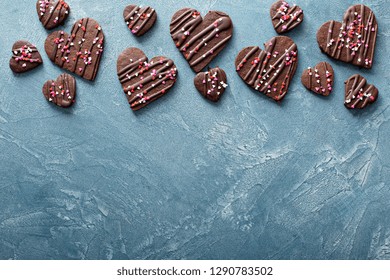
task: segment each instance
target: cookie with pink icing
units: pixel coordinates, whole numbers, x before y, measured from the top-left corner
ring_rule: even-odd
[[[68,74],[63,73],[55,80],[50,80],[45,83],[42,89],[43,94],[46,99],[50,102],[60,107],[67,108],[71,106],[75,103],[76,95],[76,81],[74,77]]]
[[[142,50],[133,47],[125,50],[119,55],[117,62],[117,72],[120,83],[132,110],[136,111],[141,109],[165,95],[172,89],[176,82],[178,73],[177,68],[173,60],[163,56],[157,56],[149,60]]]
[[[298,62],[298,47],[291,38],[284,36],[272,37],[265,45],[263,50],[257,46],[245,47],[237,56],[235,62],[236,71],[241,78],[247,85],[271,98],[276,101],[282,101],[288,93],[288,89],[295,74]]]
[[[42,24],[45,28],[50,30],[64,24],[65,20],[68,18],[70,11],[70,6],[63,0],[38,0],[36,4],[36,9],[40,20]]]
[[[362,109],[366,107],[371,104],[375,103],[378,99],[379,93],[378,89],[373,85],[368,83],[366,79],[362,75],[355,74],[348,79],[345,83],[345,100],[344,104],[346,108],[351,109]]]
[[[287,32],[293,29],[302,23],[304,18],[304,14],[302,9],[296,5],[291,5],[285,1],[276,1],[271,7],[270,13],[272,21],[274,28],[277,33],[282,34]]]
[[[9,63],[11,70],[16,73],[23,73],[31,70],[37,67],[43,63],[42,58],[36,46],[27,41],[22,40],[15,42],[12,48],[12,56]]]
[[[148,32],[154,25],[157,19],[157,15],[156,11],[152,7],[148,6],[128,5],[124,10],[123,16],[126,24],[133,35],[137,36],[141,36]]]
[[[91,18],[84,18],[79,20],[74,24],[70,34],[63,31],[56,31],[50,34],[45,41],[45,50],[50,60],[60,67],[78,75],[85,79],[93,81],[96,77],[99,67],[104,48],[104,34],[102,29],[98,22]]]
[[[176,46],[188,62],[193,70],[198,73],[203,69],[221,52],[232,37],[233,33],[233,24],[231,18],[225,13],[218,11],[209,11],[203,19],[201,15],[197,10],[190,8],[184,8],[173,15],[170,26],[170,30],[171,36]]]
[[[345,13],[342,22],[332,20],[327,22],[321,26],[317,33],[317,39],[320,49],[329,56],[337,60],[355,65],[364,68],[370,69],[372,68],[378,31],[378,26],[375,15],[369,7],[359,4],[350,7]]]
[[[301,81],[304,86],[309,90],[319,95],[327,96],[331,93],[333,89],[334,77],[334,72],[333,68],[329,63],[325,62],[319,62],[314,68],[308,67],[303,73],[301,77]]]

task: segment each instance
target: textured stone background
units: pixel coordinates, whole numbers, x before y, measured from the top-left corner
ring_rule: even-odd
[[[354,1],[340,1],[296,0],[305,11],[304,25],[288,34],[298,43],[300,54],[299,67],[289,94],[282,105],[278,105],[246,87],[236,74],[233,62],[237,53],[245,46],[261,45],[275,34],[268,15],[272,1],[237,0],[133,1],[153,5],[159,13],[159,19],[154,29],[143,38],[137,39],[130,35],[122,19],[122,10],[129,1],[88,1],[68,0],[73,11],[63,30],[69,31],[75,20],[89,16],[99,21],[106,35],[106,47],[97,81],[90,83],[78,78],[78,102],[71,110],[65,111],[48,104],[40,92],[45,80],[57,77],[62,71],[51,63],[44,52],[43,44],[48,32],[43,29],[37,17],[33,0],[1,0],[1,6],[0,50],[0,259],[9,259],[322,259],[390,259],[390,160],[389,137],[390,133],[389,84],[390,10],[386,0],[361,1],[376,12],[380,28],[374,69],[366,70],[330,60],[318,50],[315,34],[321,24],[329,19],[341,20],[343,13]],[[201,98],[192,85],[194,75],[175,47],[169,35],[169,21],[174,12],[184,6],[197,7],[203,14],[212,9],[223,10],[231,15],[235,25],[234,38],[212,66],[219,65],[227,71],[230,87],[220,104],[214,105]],[[116,76],[116,57],[128,46],[141,47],[149,57],[165,54],[175,60],[180,72],[179,82],[168,95],[137,114],[131,112]],[[380,89],[381,97],[375,105],[362,112],[350,112],[343,107],[344,81],[354,73],[363,74]],[[300,83],[302,70],[323,60],[331,62],[337,75],[334,94],[329,98],[320,98],[306,91]],[[27,39],[38,46],[44,60],[43,66],[28,74],[14,75],[8,67],[12,44],[19,39]]]

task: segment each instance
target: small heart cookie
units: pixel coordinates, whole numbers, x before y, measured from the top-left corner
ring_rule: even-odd
[[[70,7],[65,1],[61,0],[38,0],[36,4],[36,9],[40,20],[44,27],[49,30],[57,27],[63,24],[66,19],[67,19],[70,12]]]
[[[104,41],[104,35],[101,27],[95,19],[85,18],[76,22],[73,27],[70,35],[62,31],[55,31],[48,36],[45,43],[45,50],[50,59],[51,60],[60,67],[78,75],[87,80],[94,80],[97,75],[103,51]]]
[[[257,46],[244,48],[238,55],[235,61],[236,70],[245,83],[254,89],[263,93],[276,101],[282,101],[287,93],[292,79],[296,71],[298,59],[298,49],[293,40],[285,36],[279,36],[271,38],[271,40],[264,44],[266,50],[262,50]]]
[[[334,80],[334,72],[333,68],[329,63],[325,62],[319,62],[314,68],[314,69],[310,67],[303,72],[301,79],[302,84],[308,89],[319,95],[328,96],[332,92]]]
[[[283,1],[276,1],[271,7],[270,13],[272,21],[274,28],[277,33],[282,34],[287,32],[293,29],[302,23],[304,18],[304,14],[302,9],[296,5],[290,6],[289,2]]]
[[[31,70],[42,64],[42,59],[40,53],[34,45],[27,41],[21,41],[14,42],[12,49],[12,57],[9,64],[12,71],[16,73],[23,73]]]
[[[126,24],[133,34],[137,36],[142,36],[152,28],[155,23],[157,19],[157,15],[156,10],[148,6],[143,7],[135,5],[128,5],[124,10],[123,14]]]
[[[374,56],[376,41],[378,30],[378,26],[375,15],[371,9],[361,4],[352,6],[346,11],[342,22],[332,21],[327,22],[321,26],[317,33],[317,39],[320,49],[329,56],[335,59],[368,69],[372,68]]]
[[[128,48],[118,57],[117,64],[118,77],[124,92],[132,109],[135,111],[141,109],[157,99],[165,95],[175,85],[178,72],[176,66],[172,60],[162,56],[155,57],[149,60],[141,50],[136,48]]]
[[[225,13],[217,11],[211,11],[203,18],[197,10],[189,8],[185,8],[175,13],[171,21],[170,28],[171,36],[176,46],[181,52],[190,65],[193,70],[198,73],[204,68],[223,50],[230,39],[231,39],[233,31],[233,24],[231,18]]]
[[[64,73],[59,76],[56,80],[50,80],[45,83],[42,90],[43,94],[48,101],[53,103],[60,107],[66,108],[72,106],[75,101],[76,95],[76,82],[74,77],[68,74]]]
[[[373,103],[377,100],[379,93],[378,89],[374,85],[368,84],[366,79],[360,75],[356,74],[348,79],[345,83],[345,106],[349,109],[362,109],[369,105]]]
[[[206,72],[202,72],[197,74],[194,80],[194,84],[195,86],[202,96],[209,100],[214,102],[218,102],[224,93],[226,88],[228,87],[226,74],[224,70],[218,67],[216,68],[210,69]]]

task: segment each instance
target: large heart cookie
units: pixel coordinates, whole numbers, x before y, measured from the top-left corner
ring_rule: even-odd
[[[361,4],[352,6],[346,11],[342,22],[332,21],[327,22],[321,26],[317,33],[317,41],[322,51],[332,58],[358,66],[370,69],[372,68],[373,61],[378,30],[378,26],[375,15],[370,8]]]
[[[126,24],[133,34],[137,36],[142,36],[152,28],[155,23],[157,19],[157,15],[156,10],[148,6],[143,7],[135,5],[128,5],[124,10],[123,14]]]
[[[232,21],[228,15],[222,12],[216,11],[211,11],[202,19],[200,13],[194,9],[186,8],[175,13],[171,21],[170,28],[171,35],[177,47],[189,63],[192,69],[198,73],[210,63],[224,48],[229,40],[231,39],[233,31],[233,25]]]
[[[132,109],[136,111],[146,106],[152,102],[166,94],[175,85],[177,74],[177,68],[172,60],[162,56],[154,57],[149,61],[145,54],[140,49],[134,48],[127,48],[118,58],[117,65],[118,77]]]
[[[245,82],[247,84],[256,90],[263,93],[276,101],[280,101],[284,98],[288,91],[290,83],[296,71],[298,59],[298,49],[293,40],[285,36],[278,36],[271,39],[271,40],[264,44],[266,50],[261,50],[258,46],[244,48],[238,55],[235,61],[236,69],[239,75]]]
[[[58,31],[54,32],[47,37],[45,44],[45,50],[50,59],[57,65],[88,80],[94,80],[97,74],[103,50],[104,40],[104,35],[101,27],[94,19],[88,18],[84,18],[75,23],[73,27],[70,35],[69,35],[63,31]]]
[[[334,79],[334,72],[333,68],[329,63],[325,62],[319,62],[314,68],[308,67],[303,73],[301,77],[301,81],[304,86],[308,89],[312,91],[317,94],[325,96],[329,96],[332,91],[333,87]]]
[[[37,13],[41,22],[46,29],[52,29],[61,25],[62,25],[69,15],[70,9],[69,5],[65,1],[61,0],[38,0],[36,4]]]
[[[287,32],[293,29],[302,23],[304,18],[304,14],[302,9],[299,6],[295,5],[290,6],[288,2],[280,0],[276,2],[271,6],[270,13],[273,25],[276,32],[280,34]]]
[[[12,50],[12,57],[9,62],[11,70],[16,73],[23,73],[33,69],[42,64],[42,59],[40,54],[36,47],[29,42],[20,40],[14,43]]]
[[[43,94],[48,101],[53,103],[60,107],[66,108],[72,106],[75,101],[76,95],[76,82],[74,77],[68,74],[64,73],[59,76],[56,81],[52,80],[47,81],[44,85],[42,90]]]
[[[345,82],[345,106],[349,109],[362,109],[369,105],[373,103],[377,100],[379,92],[377,88],[373,85],[367,83],[367,80],[363,77],[357,74],[356,74],[351,77]]]

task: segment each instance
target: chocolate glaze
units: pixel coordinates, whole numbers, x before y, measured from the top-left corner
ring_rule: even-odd
[[[135,111],[140,109],[166,94],[173,86],[175,84],[178,72],[176,66],[172,60],[162,56],[156,57],[149,61],[145,54],[140,49],[134,48],[127,48],[118,58],[117,64],[118,78],[122,85],[123,90],[126,95],[131,108]]]
[[[203,96],[207,99],[214,102],[218,102],[227,88],[227,79],[225,71],[218,67],[216,68],[210,69],[206,72],[198,73],[194,80],[194,84],[197,89],[201,94]]]
[[[50,30],[63,24],[67,18],[70,12],[70,8],[68,4],[63,0],[38,0],[36,4],[36,9],[40,20],[45,28]]]
[[[363,5],[354,5],[349,8],[344,15],[343,22],[329,21],[322,25],[317,34],[317,40],[321,50],[329,56],[335,59],[369,69],[373,68],[372,67],[374,56],[378,26],[375,16],[371,9]]]
[[[349,109],[362,109],[369,105],[373,103],[377,100],[379,93],[378,89],[374,85],[368,84],[365,78],[357,74],[355,74],[348,79],[345,83],[345,106]]]
[[[143,7],[135,5],[128,5],[125,9],[123,14],[126,24],[133,34],[137,36],[141,36],[145,34],[153,26],[157,19],[157,15],[156,11],[152,8],[148,6]]]
[[[242,79],[250,86],[256,90],[277,101],[282,101],[288,91],[291,80],[295,73],[297,67],[298,55],[297,45],[289,37],[283,36],[277,36],[264,44],[266,50],[261,50],[258,46],[244,48],[238,55],[235,62],[237,72]]]
[[[43,94],[48,101],[53,103],[60,107],[68,108],[74,104],[76,96],[76,82],[74,77],[68,74],[63,73],[55,80],[57,81],[51,80],[47,81],[44,85],[42,90]]]
[[[70,35],[69,35],[63,31],[55,31],[47,37],[45,44],[45,50],[49,57],[55,64],[88,80],[94,80],[97,74],[104,45],[104,34],[99,24],[94,20],[90,18],[84,18],[75,23],[73,27]]]
[[[273,24],[276,32],[280,34],[285,33],[293,29],[303,22],[304,17],[304,13],[300,7],[295,5],[291,6],[285,1],[276,1],[271,7],[270,13]]]
[[[194,9],[186,8],[175,13],[170,24],[170,30],[172,38],[178,48],[189,63],[191,67],[195,72],[199,72],[210,63],[212,59],[216,57],[223,49],[228,41],[231,39],[233,30],[233,24],[229,16],[223,12],[215,11],[211,11],[202,19],[200,13]]]
[[[42,59],[40,54],[36,47],[29,42],[21,40],[14,43],[12,50],[12,56],[10,60],[10,67],[13,72],[17,73],[21,73],[26,72],[35,68],[42,64]]]
[[[329,63],[325,62],[319,62],[314,68],[314,69],[310,67],[303,72],[301,79],[302,84],[308,89],[319,95],[327,96],[333,91],[334,75],[333,67]]]

